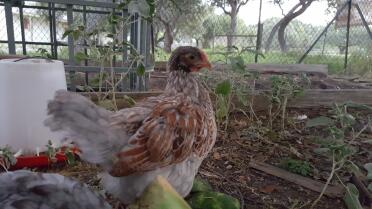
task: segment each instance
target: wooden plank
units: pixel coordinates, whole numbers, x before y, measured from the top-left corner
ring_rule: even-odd
[[[326,107],[330,107],[337,103],[342,104],[340,103],[350,102],[358,104],[372,105],[372,89],[343,89],[339,90],[335,89],[328,89],[324,90],[318,89],[310,89],[304,91],[304,96],[293,99],[288,102],[288,108],[307,108]],[[257,111],[262,111],[267,109],[270,103],[269,98],[265,95],[271,92],[266,90],[267,91],[256,91],[256,95],[254,99],[254,103],[253,108]],[[162,91],[157,91],[151,92],[117,92],[116,94],[117,98],[123,97],[125,95],[132,96],[135,100],[139,100],[151,96],[156,96],[162,93]],[[239,103],[236,97],[233,102],[238,107],[243,109],[244,107]],[[88,96],[95,97],[96,93],[88,92],[84,92],[83,95]],[[211,98],[213,99],[214,95],[211,93]]]
[[[164,92],[160,91],[154,91],[152,92],[149,91],[145,92],[116,92],[116,98],[118,98],[119,99],[124,97],[125,96],[129,96],[133,98],[134,100],[138,101],[145,98],[155,96],[157,96]],[[94,100],[98,99],[97,98],[97,95],[104,94],[104,93],[86,92],[79,92],[81,95],[89,97]],[[111,95],[110,93],[109,97]]]
[[[250,72],[257,72],[263,74],[299,74],[304,73],[310,76],[326,77],[328,76],[328,72],[327,65],[313,64],[260,64],[247,64],[246,66],[246,70]],[[218,70],[220,69],[224,69],[228,68],[225,64],[214,65],[214,69]]]
[[[280,178],[304,187],[313,191],[320,193],[324,187],[324,183],[308,178],[287,171],[268,164],[261,162],[257,162],[251,161],[249,165],[252,168]],[[329,185],[326,190],[324,194],[329,197],[343,197],[344,191],[343,187],[341,186],[337,186]]]
[[[372,89],[327,89],[323,90],[319,89],[314,89],[310,90],[306,90],[304,96],[293,100],[289,102],[289,107],[296,107],[305,108],[322,106],[327,107],[331,106],[335,103],[341,103],[350,102],[360,104],[372,105]]]
[[[247,64],[245,69],[249,72],[258,72],[262,74],[299,74],[304,73],[311,76],[326,77],[328,76],[328,72],[327,65],[315,64]],[[155,65],[155,70],[160,71],[165,71],[166,69],[166,62],[156,62]],[[214,64],[213,67],[214,70],[220,70],[229,68],[229,66],[225,64]]]

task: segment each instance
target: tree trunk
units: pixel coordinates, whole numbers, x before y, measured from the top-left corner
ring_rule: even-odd
[[[210,45],[211,40],[206,38],[203,38],[202,43],[202,47],[205,48],[211,48],[211,43]]]
[[[173,39],[172,26],[171,28],[170,24],[164,24],[165,28],[164,37],[164,51],[168,53],[171,53],[172,49]]]
[[[291,21],[306,11],[306,10],[311,4],[314,0],[309,0],[301,4],[301,8],[295,12],[291,13],[288,13],[282,20],[280,26],[278,30],[278,39],[280,46],[282,52],[288,52],[288,47],[286,43],[285,36],[285,30]]]
[[[270,50],[272,42],[277,31],[278,31],[279,27],[281,24],[283,19],[281,20],[277,23],[274,26],[271,31],[267,40],[266,39],[265,52],[268,52]]]
[[[233,4],[229,6],[231,6],[230,21],[230,29],[229,33],[227,37],[227,44],[228,50],[231,50],[233,45],[234,45],[234,35],[236,35],[237,22],[238,8],[236,4]]]
[[[306,10],[311,4],[314,0],[309,0],[301,4],[301,2],[297,4],[273,27],[268,38],[266,42],[265,48],[265,52],[269,51],[273,40],[276,33],[278,30],[278,40],[282,51],[286,51],[287,47],[286,42],[284,37],[285,33],[285,30],[289,23],[298,16],[305,12]],[[296,10],[300,7],[301,7],[297,12]]]

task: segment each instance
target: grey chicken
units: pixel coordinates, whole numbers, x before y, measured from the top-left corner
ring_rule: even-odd
[[[91,190],[85,185],[71,179],[58,174],[36,173],[25,170],[21,170],[13,172],[0,174],[0,208],[3,209],[111,209],[111,206],[101,197]]]
[[[163,176],[175,189],[180,195],[185,196],[190,192],[196,174],[202,161],[207,155],[215,143],[217,130],[212,104],[207,90],[194,74],[203,68],[212,69],[205,52],[195,47],[183,46],[173,51],[168,63],[169,75],[164,93],[156,97],[150,97],[139,103],[135,107],[123,109],[117,112],[112,112],[99,107],[86,98],[77,94],[65,91],[58,91],[54,99],[48,105],[48,112],[50,116],[45,123],[53,131],[61,131],[75,142],[82,151],[82,159],[92,163],[98,164],[103,167],[105,171],[102,176],[102,182],[105,189],[126,204],[133,202],[158,175]]]

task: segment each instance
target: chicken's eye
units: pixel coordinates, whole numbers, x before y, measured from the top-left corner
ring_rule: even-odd
[[[189,59],[194,60],[195,58],[195,56],[194,55],[190,55],[189,58]]]

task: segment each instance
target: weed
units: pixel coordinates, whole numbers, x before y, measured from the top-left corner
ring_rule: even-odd
[[[288,100],[303,95],[304,91],[304,86],[299,85],[299,81],[294,80],[292,76],[272,76],[271,79],[272,84],[271,85],[271,91],[269,97],[271,102],[269,108],[269,127],[272,131],[273,125],[273,121],[277,118],[280,113],[281,115],[281,129],[284,130],[286,117],[286,112]],[[304,80],[307,76],[303,76]],[[276,110],[273,109],[276,105]]]
[[[120,32],[126,27],[130,27],[132,16],[126,17],[120,16],[113,12],[111,12],[101,24],[98,24],[94,29],[87,29],[85,26],[74,23],[72,27],[68,28],[63,35],[63,39],[70,35],[76,40],[83,40],[86,46],[86,52],[80,51],[75,54],[75,58],[77,62],[84,60],[89,60],[96,61],[100,66],[100,71],[98,81],[98,94],[96,95],[99,101],[105,100],[111,92],[112,97],[112,101],[115,110],[117,110],[116,95],[115,94],[117,87],[126,76],[135,68],[138,76],[144,76],[145,69],[144,64],[144,57],[140,55],[132,44],[126,40],[121,40],[121,36]],[[116,73],[114,70],[114,62],[117,56],[123,55],[121,54],[129,49],[130,53],[127,62],[123,65],[128,67],[128,72],[122,73],[119,80],[116,79]],[[126,1],[118,5],[118,11],[130,4],[130,1]],[[102,94],[102,87],[104,83],[110,87],[107,93]],[[106,66],[110,69],[107,78],[105,78],[105,70]],[[152,17],[153,14],[146,14],[145,18]],[[94,92],[93,88],[85,87],[87,88]]]
[[[348,104],[340,105],[336,104],[331,111],[333,117],[321,117],[315,118],[307,122],[306,127],[310,128],[319,126],[326,127],[327,136],[319,142],[320,147],[314,150],[314,152],[328,157],[332,163],[331,171],[324,187],[320,195],[312,204],[311,208],[314,208],[322,197],[326,189],[335,175],[341,184],[343,184],[348,192],[346,193],[345,200],[355,199],[353,193],[353,187],[349,184],[346,186],[338,176],[338,172],[343,169],[347,169],[351,173],[359,172],[359,168],[352,160],[353,155],[355,155],[357,150],[352,143],[360,138],[358,137],[372,124],[372,120],[370,119],[368,124],[359,130],[354,130],[353,126],[356,122],[355,118],[348,110]],[[357,205],[360,201],[353,203]]]
[[[5,171],[9,171],[8,170],[11,166],[16,164],[16,157],[14,156],[14,152],[12,152],[11,148],[8,146],[7,146],[3,148],[0,148],[0,165]]]
[[[299,160],[291,159],[293,158],[289,158],[281,161],[280,166],[285,169],[293,173],[299,174],[303,176],[308,176],[311,172],[311,167],[309,163],[309,162]]]

